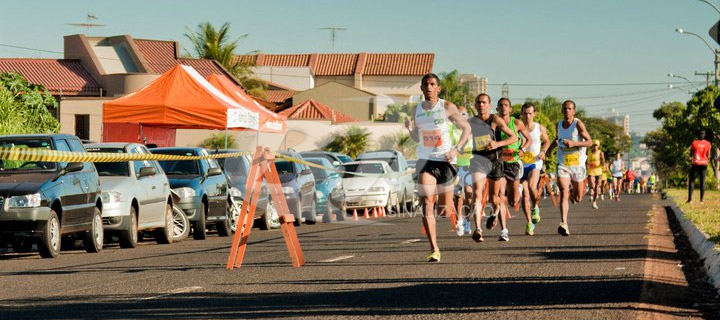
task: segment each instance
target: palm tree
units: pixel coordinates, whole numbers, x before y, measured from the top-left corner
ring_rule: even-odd
[[[262,81],[252,78],[252,74],[251,65],[242,62],[234,56],[237,48],[237,41],[248,36],[246,33],[233,40],[229,40],[229,22],[224,23],[218,30],[213,25],[206,21],[199,24],[196,30],[194,31],[186,27],[188,32],[184,35],[191,41],[195,55],[188,53],[198,58],[216,60],[239,80],[241,84],[250,94],[261,98],[265,98],[265,85]]]
[[[370,134],[367,129],[355,126],[352,126],[347,128],[346,132],[342,135],[336,136],[324,149],[328,151],[345,153],[352,158],[355,158],[365,150],[369,143]]]

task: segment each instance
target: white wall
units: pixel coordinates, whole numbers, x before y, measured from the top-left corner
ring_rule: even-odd
[[[255,76],[261,79],[275,83],[298,91],[302,91],[316,87],[315,86],[315,81],[310,68],[308,67],[283,67],[261,66],[252,67]]]

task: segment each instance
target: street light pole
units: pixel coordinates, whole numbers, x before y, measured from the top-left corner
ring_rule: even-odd
[[[695,33],[684,30],[681,28],[676,28],[676,32],[683,34],[687,34],[692,35],[698,38],[704,42],[711,51],[714,56],[715,78],[715,86],[717,87],[720,80],[720,74],[718,68],[720,65],[720,51],[712,47],[704,38],[699,35]],[[703,0],[698,0],[701,1]]]
[[[699,91],[700,89],[692,82],[687,78],[683,76],[677,75],[672,73],[668,73],[668,77],[680,78],[683,79],[691,85],[697,90]]]
[[[720,14],[720,8],[719,8],[715,5],[706,0],[697,0],[703,2],[711,6]]]

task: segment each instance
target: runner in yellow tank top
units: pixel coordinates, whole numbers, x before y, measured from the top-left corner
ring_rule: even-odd
[[[601,187],[603,179],[603,169],[605,161],[604,154],[600,149],[600,140],[594,140],[587,157],[587,162],[586,162],[589,179],[590,196],[590,200],[594,209],[598,209],[597,202],[597,198],[602,191]]]

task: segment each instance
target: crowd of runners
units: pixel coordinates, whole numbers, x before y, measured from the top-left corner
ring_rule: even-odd
[[[511,207],[521,206],[526,220],[525,235],[534,235],[535,224],[541,221],[541,213],[538,205],[542,192],[539,186],[544,172],[543,165],[547,155],[557,148],[557,180],[561,221],[556,231],[563,236],[571,235],[568,220],[570,204],[582,201],[588,187],[592,207],[598,209],[597,200],[607,194],[618,202],[621,191],[653,189],[656,182],[655,174],[637,187],[631,170],[626,170],[620,152],[611,162],[606,162],[599,140],[593,140],[582,121],[575,117],[576,105],[571,99],[562,103],[563,120],[555,124],[555,137],[549,137],[547,128],[535,121],[536,110],[534,104],[526,103],[521,106],[521,120],[512,116],[512,104],[508,98],[498,99],[494,113],[491,97],[483,92],[474,99],[477,116],[470,116],[465,108],[439,98],[441,88],[439,78],[432,73],[422,77],[421,88],[424,98],[417,106],[414,114],[404,122],[413,140],[418,141],[417,154],[418,190],[423,218],[423,226],[431,248],[426,261],[440,261],[441,255],[437,241],[436,212],[441,215],[457,215],[455,230],[459,236],[469,234],[476,243],[484,241],[482,223],[485,208],[490,208],[484,229],[500,228],[499,241],[510,241],[507,225]]]

